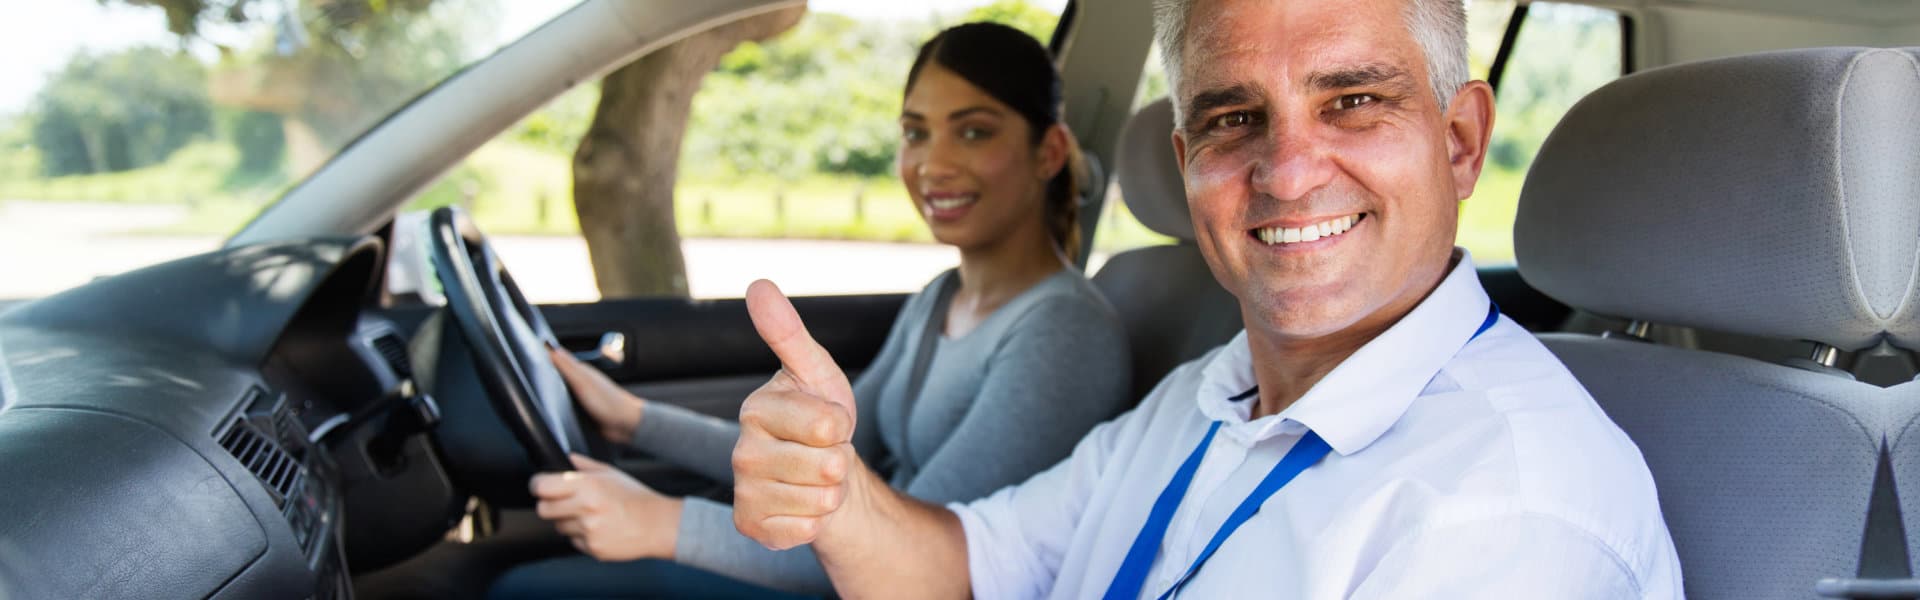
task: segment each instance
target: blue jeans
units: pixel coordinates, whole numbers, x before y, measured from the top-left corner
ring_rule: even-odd
[[[812,597],[766,588],[669,561],[651,559],[616,563],[600,562],[590,556],[575,555],[521,565],[500,576],[489,590],[489,600],[550,599],[597,600],[659,598],[663,599],[756,600],[798,600]]]

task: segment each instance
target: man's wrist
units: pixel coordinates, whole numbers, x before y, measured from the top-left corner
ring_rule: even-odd
[[[872,532],[898,504],[895,491],[854,454],[852,467],[848,471],[846,494],[841,506],[824,520],[813,544],[814,549],[823,561],[862,560],[848,553],[858,553],[860,540],[873,540]]]

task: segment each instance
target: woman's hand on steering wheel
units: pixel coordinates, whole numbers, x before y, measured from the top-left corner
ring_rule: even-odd
[[[613,467],[576,454],[570,457],[577,470],[559,473],[544,473],[534,476],[529,486],[537,501],[536,512],[539,517],[552,522],[558,532],[568,537],[576,549],[601,561],[627,561],[645,558],[672,559],[675,547],[682,504],[680,500],[662,495]]]
[[[562,349],[548,347],[552,362],[571,390],[574,399],[600,426],[600,433],[611,442],[622,444],[630,443],[643,413],[645,401],[627,391],[597,369],[581,362],[570,353]]]

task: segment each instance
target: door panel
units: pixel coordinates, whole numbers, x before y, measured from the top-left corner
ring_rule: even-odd
[[[625,299],[594,303],[541,306],[541,310],[564,345],[574,352],[594,348],[604,333],[618,332],[626,337],[625,359],[605,372],[618,383],[650,401],[674,405],[727,420],[737,419],[740,403],[781,366],[754,329],[743,300]],[[907,294],[809,297],[793,298],[794,305],[812,335],[852,377],[875,357]],[[631,451],[619,459],[619,466],[665,493],[714,495],[726,492],[701,477]]]
[[[556,333],[572,350],[588,350],[604,332],[620,332],[627,338],[627,360],[607,373],[621,384],[669,381],[719,376],[772,373],[780,364],[753,328],[743,300],[626,299],[587,304],[548,305],[540,307]],[[843,368],[862,368],[875,356],[907,294],[807,297],[792,299],[813,337],[826,347]]]

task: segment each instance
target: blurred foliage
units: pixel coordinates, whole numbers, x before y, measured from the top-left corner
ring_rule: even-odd
[[[286,149],[286,143],[282,119],[279,115],[260,111],[236,110],[221,111],[222,129],[240,153],[235,175],[243,177],[275,173],[283,166]]]
[[[905,75],[920,44],[944,26],[979,20],[1004,22],[1047,41],[1058,16],[1020,0],[997,0],[949,21],[863,21],[839,14],[810,12],[794,29],[766,43],[745,42],[724,56],[696,94],[682,153],[681,178],[698,181],[720,181],[749,176],[798,181],[816,174],[879,177],[890,175],[898,140],[897,119]],[[571,153],[591,119],[597,93],[582,85],[516,124],[510,138],[535,146]]]
[[[1513,262],[1512,230],[1524,177],[1546,136],[1565,113],[1584,95],[1621,75],[1621,35],[1617,13],[1606,9],[1556,3],[1532,2],[1506,68],[1496,100],[1496,118],[1488,159],[1474,194],[1462,204],[1458,243],[1474,252],[1477,263],[1485,265]],[[1470,29],[1476,77],[1486,75],[1513,6],[1510,1],[1477,0],[1470,8]]]
[[[158,7],[164,12],[168,29],[185,40],[197,39],[213,28],[239,28],[259,32],[245,48],[221,48],[223,59],[213,68],[239,84],[227,87],[230,97],[216,99],[243,109],[277,113],[302,121],[330,155],[398,106],[470,61],[472,41],[490,38],[499,10],[494,0],[208,0],[98,0],[105,4]]]
[[[877,176],[889,172],[896,144],[899,85],[918,43],[919,32],[856,20],[842,15],[811,13],[791,31],[765,43],[746,43],[724,56],[718,69],[706,77],[695,99],[681,162],[693,178],[724,178],[750,174],[795,180],[810,172]]]
[[[1498,91],[1495,134],[1488,161],[1515,171],[1524,171],[1555,124],[1575,102],[1592,90],[1621,75],[1621,37],[1616,13],[1607,10],[1567,4],[1537,3],[1530,7]]]
[[[160,162],[193,139],[212,133],[212,112],[206,90],[206,70],[201,64],[184,55],[152,47],[139,47],[104,55],[76,54],[38,93],[32,115],[32,139],[39,152],[42,174],[49,176],[123,171]]]
[[[1020,0],[998,0],[994,2],[971,10],[963,18],[962,22],[990,21],[1007,25],[1023,31],[1034,37],[1044,45],[1050,45],[1053,32],[1057,25],[1059,16]]]

